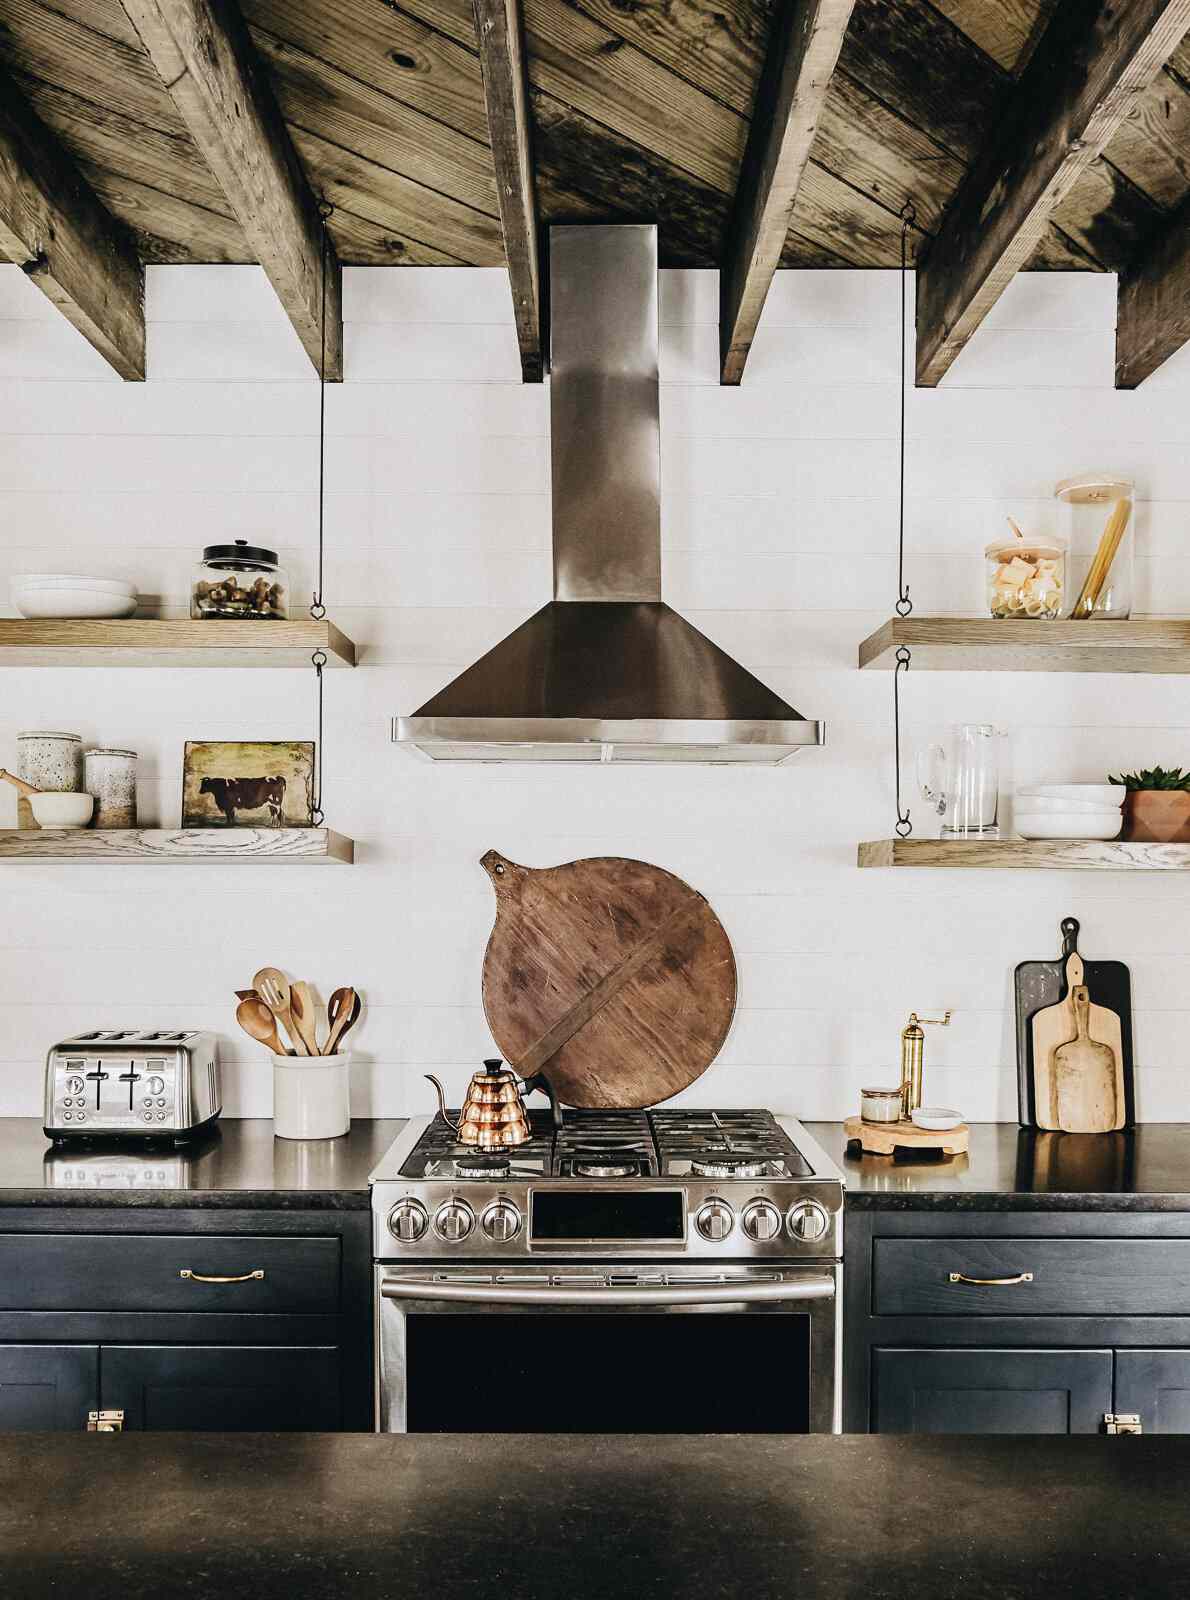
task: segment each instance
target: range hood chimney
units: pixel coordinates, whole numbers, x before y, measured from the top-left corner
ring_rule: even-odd
[[[551,420],[554,599],[412,715],[394,720],[393,739],[435,760],[507,762],[584,761],[778,764],[806,746],[823,743],[823,725],[801,715],[661,600],[657,243],[655,226],[557,226],[551,230]]]

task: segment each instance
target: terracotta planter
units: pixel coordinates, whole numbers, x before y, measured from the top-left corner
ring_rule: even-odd
[[[1123,808],[1124,824],[1121,837],[1126,840],[1165,843],[1190,843],[1190,792],[1175,790],[1128,791]]]

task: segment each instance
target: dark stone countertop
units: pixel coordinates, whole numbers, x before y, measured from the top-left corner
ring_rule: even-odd
[[[0,1118],[0,1206],[216,1208],[298,1210],[369,1209],[368,1175],[403,1127],[403,1120],[356,1119],[347,1135],[329,1140],[293,1141],[274,1137],[272,1119],[224,1119],[213,1133],[189,1146],[146,1152],[142,1146],[51,1145],[38,1118]]]
[[[848,1209],[972,1211],[1190,1211],[1190,1124],[1150,1123],[1128,1133],[1085,1135],[1042,1132],[1004,1123],[971,1124],[970,1152],[944,1161],[899,1163],[887,1157],[848,1158],[841,1122],[805,1124],[846,1177]]]
[[[1190,1521],[1183,1488],[1190,1470],[1190,1438],[638,1436],[28,1434],[5,1436],[0,1454],[0,1593],[18,1600],[84,1593],[90,1600],[249,1600],[395,1600],[512,1597],[516,1600],[671,1600],[689,1595],[811,1600],[1047,1600],[1076,1593],[1080,1600],[1183,1600],[1190,1586]]]

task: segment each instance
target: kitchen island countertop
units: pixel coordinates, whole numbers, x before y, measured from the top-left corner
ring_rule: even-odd
[[[0,1454],[0,1593],[21,1600],[84,1592],[91,1600],[293,1599],[514,1596],[516,1600],[704,1596],[887,1600],[1046,1600],[1075,1593],[1083,1600],[1184,1597],[1190,1584],[1190,1521],[1184,1496],[1190,1438],[630,1436],[26,1434],[5,1436]]]

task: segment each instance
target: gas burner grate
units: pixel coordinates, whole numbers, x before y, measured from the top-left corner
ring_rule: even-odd
[[[562,1126],[555,1134],[552,1171],[556,1176],[586,1178],[654,1176],[658,1173],[659,1165],[647,1113],[635,1110],[584,1110],[570,1109],[563,1112]]]
[[[688,1171],[695,1175],[713,1177],[812,1176],[812,1170],[771,1113],[763,1110],[720,1111],[691,1109],[687,1110],[654,1110],[648,1114],[659,1151],[662,1171],[671,1174]]]

